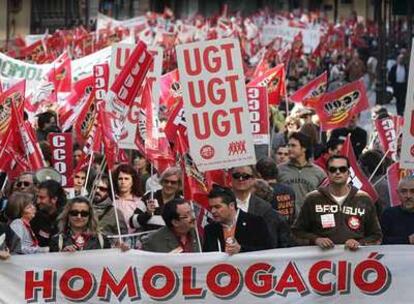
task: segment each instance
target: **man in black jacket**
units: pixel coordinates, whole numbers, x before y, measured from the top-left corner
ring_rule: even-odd
[[[209,203],[213,217],[216,222],[206,225],[204,232],[204,242],[203,251],[220,251],[225,252],[231,255],[241,252],[245,252],[269,249],[271,248],[270,237],[266,224],[262,218],[247,213],[237,208],[237,204],[235,196],[229,188],[214,186],[209,195]]]
[[[408,81],[408,67],[404,63],[404,55],[400,54],[397,58],[397,62],[390,70],[388,76],[388,80],[393,88],[394,95],[396,99],[396,106],[398,115],[403,116],[405,107],[407,87]]]

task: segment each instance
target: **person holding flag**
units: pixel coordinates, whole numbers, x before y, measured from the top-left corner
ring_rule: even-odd
[[[329,185],[320,187],[306,196],[304,204],[292,228],[293,235],[298,244],[303,245],[316,245],[323,249],[328,249],[332,248],[337,244],[345,244],[345,247],[351,250],[357,250],[360,245],[377,245],[381,243],[382,236],[381,229],[376,213],[375,207],[368,194],[347,183],[350,176],[350,164],[348,158],[344,156],[334,155],[329,158],[327,162]]]

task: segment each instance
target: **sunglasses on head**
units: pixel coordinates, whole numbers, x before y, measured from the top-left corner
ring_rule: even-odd
[[[31,182],[25,181],[20,181],[16,183],[16,187],[21,188],[22,186],[24,187],[28,187],[33,184],[29,183]]]
[[[236,172],[232,174],[233,179],[246,180],[250,179],[254,176],[253,175],[245,173],[242,173]]]
[[[75,217],[77,217],[80,213],[81,217],[88,217],[90,215],[89,211],[85,211],[71,210],[70,212],[69,210],[69,215]]]
[[[330,173],[336,173],[338,170],[340,173],[344,173],[348,172],[349,168],[346,166],[342,166],[340,167],[329,167],[328,170]]]

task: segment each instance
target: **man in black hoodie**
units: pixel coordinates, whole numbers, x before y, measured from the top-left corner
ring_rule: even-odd
[[[316,190],[308,194],[299,215],[292,228],[292,231],[298,244],[305,245],[317,245],[324,249],[333,248],[335,244],[345,244],[345,247],[351,250],[356,250],[361,245],[373,245],[381,243],[382,233],[376,213],[375,207],[367,193],[363,192],[348,184],[349,174],[349,159],[343,156],[331,156],[327,162],[329,185],[325,187],[320,187]]]

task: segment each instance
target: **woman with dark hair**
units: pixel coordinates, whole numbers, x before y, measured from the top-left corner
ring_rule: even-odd
[[[160,183],[163,187],[152,194],[151,196],[151,191],[145,194],[142,199],[146,205],[136,208],[133,215],[130,219],[130,225],[138,229],[146,231],[157,229],[165,225],[161,215],[162,215],[163,208],[166,203],[176,198],[179,198],[181,193],[181,169],[177,167],[170,167],[163,172],[160,177]]]
[[[94,213],[94,210],[89,200],[84,197],[75,197],[67,203],[58,218],[58,223],[59,233],[52,237],[50,244],[50,252],[58,252],[62,251],[71,252],[77,251],[110,248],[110,242],[100,231],[98,225],[98,221]]]
[[[49,247],[40,247],[37,239],[31,227],[30,222],[34,217],[36,213],[36,208],[34,204],[34,197],[32,194],[19,192],[15,192],[10,196],[7,211],[7,215],[12,222],[10,223],[10,227],[20,241],[20,245],[13,249],[12,253],[25,254],[43,253],[49,251]]]
[[[132,166],[127,164],[120,164],[116,169],[113,174],[114,185],[116,197],[116,207],[121,211],[124,216],[125,221],[128,223],[128,232],[131,233],[135,232],[135,228],[131,226],[129,220],[137,208],[145,208],[145,204],[141,201],[140,197],[139,182],[139,178],[138,174]]]

